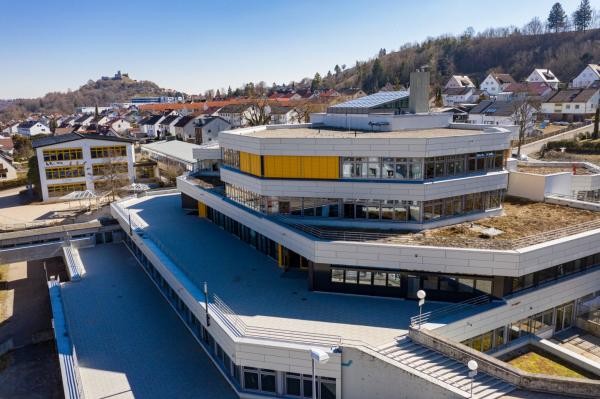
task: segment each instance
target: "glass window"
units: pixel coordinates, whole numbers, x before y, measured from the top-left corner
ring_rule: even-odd
[[[504,345],[504,327],[500,327],[495,330],[494,341],[494,346]]]
[[[255,390],[259,390],[259,382],[258,371],[257,369],[244,367],[244,388],[246,389]]]
[[[394,288],[400,287],[401,281],[401,277],[400,273],[388,273],[388,281],[387,283],[388,287],[396,287]]]
[[[343,283],[344,281],[344,270],[342,269],[331,269],[331,281],[337,283]]]
[[[380,272],[374,272],[373,275],[373,285],[378,286],[385,286],[386,284],[386,273]]]
[[[346,283],[355,284],[357,283],[358,272],[355,270],[346,270],[345,275],[345,281]]]
[[[480,351],[485,352],[489,351],[492,347],[493,343],[493,331],[491,331],[484,334],[482,334],[482,347]]]
[[[276,392],[276,378],[275,373],[276,372],[272,371],[261,370],[261,391],[268,392]]]
[[[492,281],[490,280],[478,280],[480,279],[476,280],[476,289],[481,292],[486,294],[491,295],[492,291]]]
[[[335,399],[336,397],[336,384],[335,379],[321,377],[320,380],[320,399]]]
[[[300,375],[296,374],[288,373],[286,373],[286,389],[285,391],[287,395],[296,396],[301,396],[301,384]]]
[[[423,279],[423,289],[428,290],[438,290],[438,282],[439,280],[437,276],[424,276]]]
[[[359,284],[362,285],[370,285],[372,284],[371,279],[371,274],[373,274],[369,271],[360,271],[359,274]]]
[[[442,276],[440,280],[440,290],[445,291],[457,291],[458,289],[458,283],[456,278],[446,276]]]
[[[474,283],[473,279],[460,278],[458,279],[459,285],[459,292],[473,292]]]
[[[310,376],[305,376],[303,379],[303,397],[308,398],[312,398],[312,380]]]

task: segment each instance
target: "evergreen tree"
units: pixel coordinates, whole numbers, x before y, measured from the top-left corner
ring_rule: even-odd
[[[54,134],[56,130],[57,126],[58,128],[57,122],[55,118],[52,118],[49,123],[49,127],[51,132]]]
[[[341,69],[339,65],[336,64],[334,68],[334,71],[336,75],[339,75],[341,73]]]
[[[596,140],[599,138],[599,134],[600,116],[600,105],[598,105],[596,109],[594,121],[594,128],[592,136],[593,139]]]
[[[371,73],[373,82],[372,89],[373,91],[377,91],[384,83],[384,73],[382,65],[380,60],[376,59],[373,64]]]
[[[585,31],[591,25],[592,19],[592,9],[590,5],[589,0],[582,0],[578,8],[573,15],[573,23],[576,30],[581,31]]]
[[[96,104],[95,109],[95,118],[98,118],[99,114],[98,106]]]
[[[319,72],[315,73],[314,77],[311,83],[311,90],[313,91],[317,90],[321,87],[322,81],[322,79],[319,73],[317,73]]]
[[[558,2],[552,6],[547,21],[547,26],[550,31],[558,32],[563,29],[566,25],[566,21],[567,17],[565,12],[561,4]]]
[[[227,98],[231,98],[232,94],[232,91],[231,86],[229,86],[227,92]]]

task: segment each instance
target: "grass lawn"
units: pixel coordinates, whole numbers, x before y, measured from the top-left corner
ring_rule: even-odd
[[[571,369],[544,356],[534,352],[530,352],[517,357],[509,361],[508,363],[519,369],[535,374],[543,374],[553,376],[580,378],[586,378],[585,376]]]

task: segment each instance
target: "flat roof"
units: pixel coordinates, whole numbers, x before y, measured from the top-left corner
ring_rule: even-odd
[[[600,228],[600,212],[591,211],[564,206],[509,197],[505,200],[503,212],[500,216],[494,216],[463,223],[415,232],[367,229],[344,229],[339,227],[317,226],[310,226],[310,229],[303,229],[302,219],[288,218],[299,230],[311,235],[317,233],[328,240],[334,240],[339,232],[340,241],[344,241],[342,232],[355,232],[353,241],[409,245],[417,245],[438,247],[473,248],[503,250],[513,250]],[[489,228],[499,229],[502,233],[493,238],[486,237],[484,233]],[[310,225],[307,220],[303,225]]]
[[[200,145],[176,140],[171,140],[167,141],[159,141],[141,145],[142,149],[145,149],[160,153],[168,157],[176,158],[192,164],[196,162],[193,156],[193,150],[199,148],[204,148]]]
[[[361,340],[375,346],[389,344],[400,334],[407,332],[410,317],[419,312],[415,301],[401,299],[345,295],[310,291],[307,286],[307,271],[293,270],[284,271],[277,266],[277,262],[210,222],[182,209],[179,194],[138,198],[120,202],[120,206],[128,209],[139,218],[152,239],[160,241],[159,245],[175,255],[177,259],[170,258],[200,290],[204,281],[208,281],[208,288],[234,310],[248,326],[291,330],[300,332],[338,335],[344,338]],[[424,311],[436,310],[449,304],[443,302],[427,301]],[[472,308],[466,313],[454,314],[448,322],[455,321],[481,310]]]
[[[79,253],[87,274],[79,282],[62,284],[62,295],[65,313],[69,322],[69,334],[76,350],[84,393],[86,398],[147,398],[151,399],[196,397],[201,398],[238,398],[207,356],[125,246],[121,244],[104,244],[91,248],[80,249]]]
[[[314,127],[312,128],[302,127],[300,128],[270,129],[248,131],[247,130],[238,132],[234,131],[229,131],[226,133],[245,135],[260,138],[272,138],[276,139],[287,138],[337,138],[368,139],[379,138],[383,139],[390,138],[398,139],[407,138],[419,138],[423,139],[447,137],[472,136],[484,134],[484,130],[474,130],[460,129],[442,128],[381,132],[349,131],[324,127],[322,128]]]

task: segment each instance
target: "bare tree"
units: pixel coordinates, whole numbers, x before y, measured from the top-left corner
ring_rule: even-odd
[[[539,102],[540,101],[528,96],[523,96],[523,97],[513,100],[513,121],[518,127],[518,137],[517,158],[520,158],[522,145],[527,133],[532,131],[535,126],[537,109],[539,108]]]
[[[107,162],[93,165],[93,176],[96,177],[94,183],[95,191],[105,193],[110,196],[110,201],[112,202],[123,192],[124,188],[130,183],[128,171],[128,163],[121,154],[111,150],[107,157]]]
[[[296,112],[297,116],[297,123],[306,123],[310,122],[310,114],[325,111],[327,105],[309,100],[305,100],[300,102],[299,102],[293,107]]]
[[[167,186],[175,186],[177,177],[183,175],[185,171],[181,165],[173,164],[165,164],[160,166],[161,174],[167,181]]]
[[[263,98],[254,101],[250,106],[248,111],[244,115],[245,120],[249,126],[256,126],[265,125],[269,124],[271,120],[270,109],[267,99]]]

